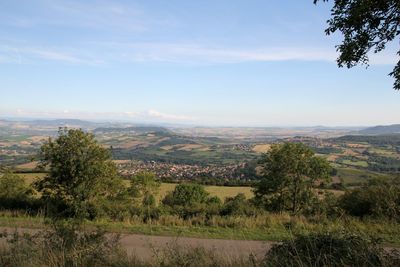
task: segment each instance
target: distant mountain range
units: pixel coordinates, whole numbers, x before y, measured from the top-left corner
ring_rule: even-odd
[[[99,123],[87,121],[76,119],[51,119],[47,120],[41,119],[19,119],[21,120],[13,119],[0,119],[0,123],[2,124],[13,125],[20,124],[38,126],[52,126],[56,127],[71,126],[79,126],[85,128],[88,126],[92,127],[97,125],[101,125],[103,124]]]
[[[310,136],[323,138],[336,137],[348,135],[383,135],[400,134],[400,124],[382,126],[366,127],[327,127],[323,126],[303,127],[204,127],[192,127],[188,126],[182,127],[170,125],[121,122],[101,122],[87,121],[76,119],[51,119],[47,120],[43,119],[0,119],[0,135],[15,134],[25,134],[52,135],[56,134],[59,127],[79,128],[99,134],[104,133],[113,133],[117,132],[137,135],[149,133],[156,133],[160,135],[170,135],[177,134],[183,136],[210,137],[229,138],[256,140],[273,139],[300,136]]]
[[[361,130],[358,131],[357,134],[366,135],[374,135],[393,134],[400,134],[400,124],[392,124],[394,125],[381,126],[377,126],[371,127]]]

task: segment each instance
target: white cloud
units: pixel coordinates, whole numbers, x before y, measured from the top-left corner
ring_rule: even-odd
[[[177,115],[162,113],[158,111],[154,110],[149,110],[148,112],[147,110],[147,115],[151,118],[157,118],[167,120],[180,121],[184,121],[193,120],[193,118],[188,116],[182,115]]]
[[[120,61],[143,62],[166,62],[200,64],[237,63],[241,62],[274,61],[296,60],[315,61],[334,61],[336,57],[336,52],[332,49],[327,48],[299,47],[272,47],[250,48],[235,48],[220,46],[213,46],[191,43],[135,43],[102,42],[91,44],[101,50],[109,51],[110,60]]]

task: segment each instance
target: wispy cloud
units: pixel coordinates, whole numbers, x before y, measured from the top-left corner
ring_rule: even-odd
[[[0,46],[0,62],[7,63],[34,63],[38,61],[55,61],[70,64],[90,65],[94,66],[103,65],[111,65],[121,63],[141,63],[150,62],[188,64],[232,64],[246,62],[265,62],[288,61],[319,61],[334,62],[339,54],[331,48],[311,47],[272,47],[250,48],[236,48],[217,46],[210,46],[198,44],[186,43],[128,43],[106,42],[92,42],[82,44],[76,47],[31,47],[15,45]],[[373,65],[394,64],[397,60],[388,50],[380,54],[372,54],[370,62]]]
[[[24,46],[12,44],[13,45],[0,45],[0,62],[6,63],[27,64],[33,64],[44,61],[52,61],[64,63],[68,64],[83,65],[101,65],[105,63],[100,57],[94,56],[89,52],[87,53],[83,51],[78,52],[78,49],[68,49],[60,47],[56,48],[52,47],[36,47]]]
[[[0,20],[5,25],[23,28],[61,27],[64,29],[70,29],[111,31],[114,33],[133,33],[144,32],[153,27],[175,25],[176,21],[171,17],[158,17],[147,13],[137,4],[132,1],[128,3],[119,3],[116,1],[97,1],[57,0],[39,0],[34,3],[27,3],[26,6],[36,12],[32,15],[26,16],[23,12],[7,13],[1,14],[4,16]]]
[[[94,65],[104,65],[125,62],[139,63],[144,62],[168,62],[184,64],[228,64],[244,62],[263,62],[295,60],[300,61],[323,61],[334,62],[337,54],[333,45],[324,45],[320,42],[299,46],[293,38],[293,42],[286,41],[284,46],[270,46],[261,38],[263,34],[252,29],[247,29],[255,36],[260,35],[259,45],[248,46],[241,44],[239,35],[230,36],[232,42],[221,43],[211,37],[207,38],[209,32],[200,29],[198,35],[203,36],[200,42],[195,35],[188,34],[184,29],[190,29],[185,23],[194,23],[177,12],[156,12],[144,4],[136,3],[132,1],[123,2],[100,0],[96,1],[60,0],[39,0],[34,3],[27,2],[24,10],[17,9],[19,5],[14,5],[9,9],[0,10],[0,24],[5,27],[10,26],[9,34],[0,37],[0,63],[35,63],[39,61],[50,61],[71,64]],[[311,22],[307,21],[301,26],[285,19],[279,19],[278,24],[267,30],[273,32],[275,28],[287,30],[290,37],[295,32],[304,31]],[[372,55],[370,64],[393,64],[396,60],[392,53]],[[12,42],[3,39],[9,37],[14,37],[11,33],[21,31],[27,39]],[[30,28],[30,32],[39,34],[25,34],[26,28]],[[193,29],[197,29],[197,25],[193,24]]]
[[[299,47],[301,46],[259,47],[245,47],[239,48],[226,46],[208,45],[197,43],[97,43],[99,48],[105,47],[110,51],[124,51],[119,54],[114,54],[114,59],[122,61],[143,62],[168,62],[179,63],[202,64],[223,64],[247,62],[263,62],[286,61],[320,61],[335,62],[338,55],[334,47],[308,46]],[[393,50],[387,50],[377,54],[370,53],[370,64],[374,65],[389,64],[393,64],[398,61],[393,55]]]
[[[121,59],[132,61],[150,61],[192,63],[224,63],[255,62],[259,61],[263,62],[274,61],[299,60],[313,61],[317,60],[328,61],[333,61],[336,56],[336,52],[328,49],[314,48],[281,47],[279,48],[273,47],[251,48],[240,48],[209,46],[199,44],[173,43],[134,43],[132,44],[115,44],[115,48],[118,47],[126,51],[126,57]]]
[[[317,61],[333,61],[335,57],[335,53],[327,49],[293,48],[266,48],[244,49],[234,49],[226,47],[214,48],[198,45],[191,44],[137,43],[128,44],[122,43],[110,43],[108,44],[93,45],[90,49],[88,44],[79,47],[66,49],[61,47],[56,48],[50,47],[27,47],[15,45],[11,46],[0,46],[0,55],[5,61],[17,63],[26,62],[34,62],[39,60],[46,61],[55,61],[73,64],[95,65],[108,64],[112,64],[120,62],[132,62],[136,63],[145,62],[162,62],[196,64],[218,64],[248,62],[260,62],[294,60]]]

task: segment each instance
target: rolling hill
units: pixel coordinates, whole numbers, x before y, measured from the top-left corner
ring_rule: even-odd
[[[358,134],[367,135],[375,135],[392,134],[396,134],[400,133],[400,124],[392,124],[394,125],[381,126],[377,126],[371,127],[361,130],[357,132]]]

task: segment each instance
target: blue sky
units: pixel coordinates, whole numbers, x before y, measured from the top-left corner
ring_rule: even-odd
[[[233,0],[187,1],[183,0],[109,1],[6,0],[0,2],[0,117],[75,118],[95,120],[118,120],[155,123],[164,122],[197,125],[270,126],[326,125],[330,126],[365,125],[400,123],[400,93],[392,89],[393,80],[387,76],[397,59],[393,44],[382,54],[371,57],[371,67],[357,67],[350,70],[337,68],[335,62],[335,46],[340,40],[340,35],[325,37],[324,30],[329,14],[330,4],[313,5],[311,0],[259,0]]]

